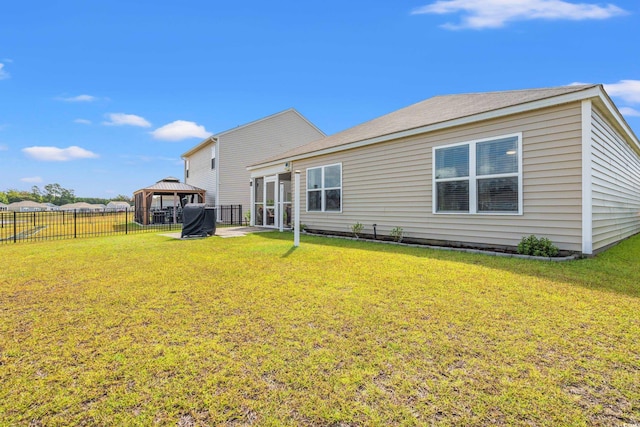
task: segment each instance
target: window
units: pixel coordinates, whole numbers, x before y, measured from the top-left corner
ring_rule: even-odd
[[[434,213],[487,213],[522,214],[521,133],[493,139],[486,139],[442,147],[434,147]]]
[[[211,168],[212,170],[215,169],[215,145],[211,147]]]
[[[188,178],[189,176],[189,160],[185,160],[185,178]]]
[[[307,169],[307,211],[334,212],[341,212],[342,207],[341,202],[342,185],[341,164],[336,164],[320,167]]]

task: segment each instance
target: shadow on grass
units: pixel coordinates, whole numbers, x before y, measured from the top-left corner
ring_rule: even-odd
[[[400,253],[419,257],[484,266],[517,274],[563,282],[591,289],[613,292],[633,297],[640,297],[640,233],[592,258],[561,262],[555,262],[521,259],[434,249],[426,247],[413,247],[375,242],[317,236],[301,235],[301,245],[309,244],[390,253]],[[293,242],[293,234],[289,232],[274,232],[272,233],[256,233],[258,238]],[[292,246],[282,257],[289,257],[297,249]]]
[[[292,246],[286,253],[281,256],[282,258],[286,258],[288,257],[295,252],[297,248],[296,246]]]

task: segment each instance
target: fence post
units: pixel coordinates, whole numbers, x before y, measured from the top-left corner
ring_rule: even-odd
[[[14,216],[13,222],[14,228],[14,243],[17,243],[17,212],[15,211],[13,212]]]
[[[127,236],[128,232],[128,214],[129,210],[128,209],[124,211],[125,221],[125,233]]]
[[[77,238],[77,212],[75,208],[74,211],[74,238]]]

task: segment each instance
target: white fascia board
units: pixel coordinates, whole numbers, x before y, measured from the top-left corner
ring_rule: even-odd
[[[599,96],[600,101],[602,102],[616,121],[616,122],[625,132],[629,138],[635,146],[634,148],[636,152],[640,153],[640,142],[635,134],[629,126],[626,121],[610,99],[604,92],[600,91]]]
[[[255,120],[225,131],[215,134],[214,137],[218,137],[241,130],[254,125],[261,122],[274,118],[292,111],[297,113],[294,108],[290,108],[283,111],[278,112],[262,118]]]
[[[286,169],[285,162],[280,162],[275,165],[250,169],[246,168],[251,171],[251,178],[263,177],[264,176],[269,176],[282,173],[287,173],[291,171]]]
[[[535,110],[558,105],[569,103],[600,96],[601,90],[597,85],[588,89],[580,91],[508,107],[438,123],[363,140],[289,157],[263,164],[251,166],[246,169],[250,170],[265,167],[288,161],[292,161],[329,154],[397,139],[469,124]]]
[[[210,144],[213,143],[217,142],[217,137],[215,136],[209,136],[197,145],[181,155],[181,158],[185,159],[185,158],[190,156],[196,152],[200,150]]]
[[[304,116],[294,108],[291,109],[286,111],[291,111],[295,113],[297,115],[309,125],[312,127],[322,135],[326,137],[327,135],[320,129],[314,124],[311,122]]]
[[[592,254],[593,250],[593,216],[592,163],[592,102],[589,98],[582,101],[581,109],[582,129],[582,205],[581,209],[582,213],[582,253],[588,255]]]

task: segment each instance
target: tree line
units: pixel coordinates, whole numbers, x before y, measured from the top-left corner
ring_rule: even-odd
[[[125,201],[131,203],[131,198],[124,195],[119,195],[111,199],[97,198],[90,198],[76,197],[73,189],[68,189],[63,187],[57,183],[45,185],[42,189],[35,185],[31,188],[31,191],[21,191],[14,189],[9,189],[5,191],[0,191],[0,202],[7,204],[22,201],[32,201],[40,203],[51,203],[59,206],[71,203],[82,202],[93,204],[106,204],[111,201]]]

